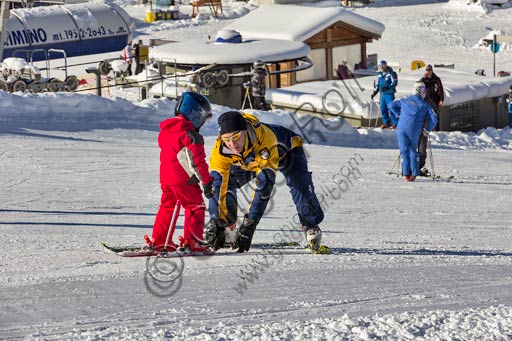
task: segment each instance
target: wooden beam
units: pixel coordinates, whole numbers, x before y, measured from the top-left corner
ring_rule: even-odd
[[[380,35],[364,30],[355,26],[350,25],[341,21],[338,21],[338,22],[332,25],[331,27],[333,27],[337,25],[345,29],[350,30],[357,33],[367,37],[370,38],[376,39],[380,39],[381,37]]]
[[[322,48],[331,48],[341,46],[351,45],[358,44],[363,44],[367,43],[367,40],[363,38],[359,38],[355,39],[351,39],[328,42],[307,44],[309,45],[311,49]]]
[[[326,70],[327,74],[326,75],[328,80],[330,80],[334,78],[333,75],[333,67],[332,63],[333,61],[332,52],[332,48],[330,47],[329,46],[326,50]]]
[[[363,43],[361,45],[361,52],[362,60],[363,64],[367,66],[367,52],[366,45],[367,44]]]

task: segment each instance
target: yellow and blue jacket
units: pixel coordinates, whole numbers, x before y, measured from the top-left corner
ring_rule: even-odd
[[[230,181],[231,167],[234,166],[246,171],[253,172],[256,177],[256,187],[249,210],[248,217],[257,223],[261,218],[267,206],[275,182],[275,178],[280,162],[288,152],[294,148],[302,147],[303,143],[302,137],[294,132],[282,126],[262,123],[254,116],[250,114],[243,114],[246,121],[247,133],[244,150],[241,154],[235,153],[224,144],[219,136],[214,145],[210,159],[210,174],[214,180],[215,192],[215,197],[210,200],[210,212],[211,218],[217,218],[232,223],[228,217],[228,185],[233,187],[234,183]]]

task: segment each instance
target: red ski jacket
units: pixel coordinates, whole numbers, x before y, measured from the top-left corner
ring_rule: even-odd
[[[204,138],[196,131],[191,122],[179,114],[177,117],[166,119],[160,123],[161,130],[158,139],[159,146],[161,150],[160,157],[160,184],[173,186],[197,183],[206,184],[211,181],[207,164],[205,160]]]

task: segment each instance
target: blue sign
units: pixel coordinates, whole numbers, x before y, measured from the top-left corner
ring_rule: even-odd
[[[492,42],[490,44],[490,48],[491,52],[496,53],[498,53],[500,48],[500,45],[497,41],[496,43]]]

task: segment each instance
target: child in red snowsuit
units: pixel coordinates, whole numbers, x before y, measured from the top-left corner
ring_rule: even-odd
[[[203,185],[205,197],[209,198],[213,195],[212,188],[212,181],[205,158],[204,141],[198,131],[211,114],[211,108],[208,100],[202,95],[192,92],[185,92],[176,107],[176,117],[167,119],[160,123],[161,130],[158,139],[160,150],[160,180],[162,192],[161,203],[155,221],[152,233],[152,240],[145,236],[148,244],[158,250],[164,247],[177,199],[185,211],[184,230],[183,236],[179,237],[181,247],[187,248],[191,251],[205,251],[206,247],[199,245],[203,238],[203,231],[205,215],[205,206],[199,184]],[[174,231],[171,231],[167,251],[173,251],[177,248],[172,241]]]

